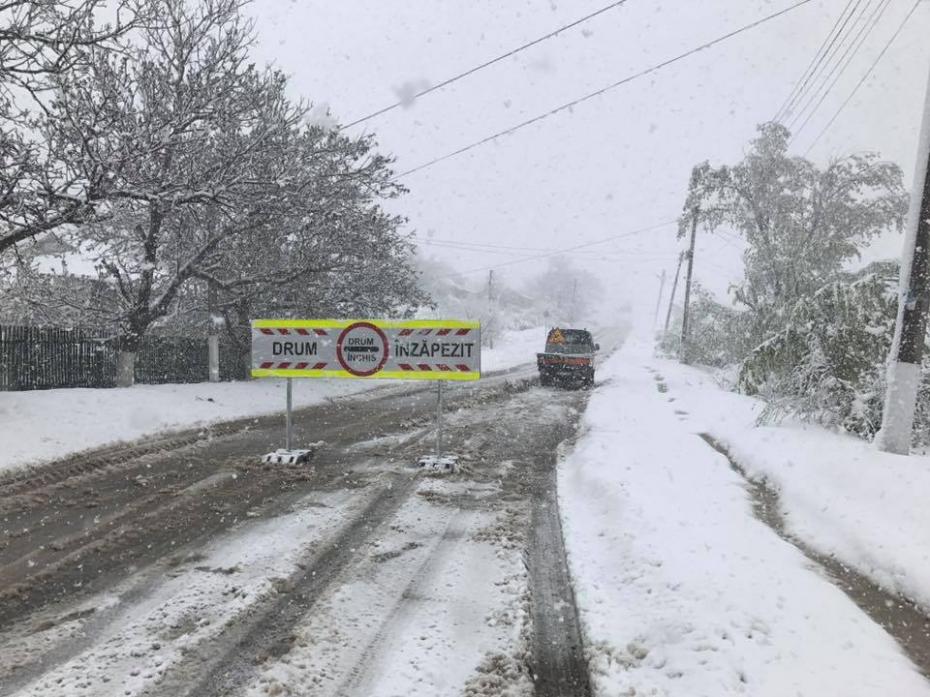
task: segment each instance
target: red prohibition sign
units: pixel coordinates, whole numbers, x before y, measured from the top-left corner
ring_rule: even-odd
[[[340,334],[337,340],[336,351],[337,358],[340,364],[346,371],[355,376],[362,377],[370,376],[380,371],[387,361],[389,352],[389,346],[387,337],[380,328],[369,322],[356,322],[346,327]],[[371,330],[376,333],[382,343],[383,350],[381,359],[374,367],[368,370],[360,370],[349,365],[345,358],[343,345],[345,339],[350,332],[360,328],[366,328]]]

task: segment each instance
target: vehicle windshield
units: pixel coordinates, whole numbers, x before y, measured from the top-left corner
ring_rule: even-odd
[[[594,343],[590,333],[586,331],[568,329],[564,330],[556,329],[549,332],[546,344],[546,352],[550,353],[569,354],[584,354],[593,352],[594,348]]]

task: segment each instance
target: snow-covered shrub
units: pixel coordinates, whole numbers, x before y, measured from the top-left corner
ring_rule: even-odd
[[[750,316],[746,313],[718,303],[710,293],[700,286],[696,285],[692,292],[690,324],[688,348],[688,360],[693,363],[716,367],[724,367],[740,362],[750,349],[748,332]]]
[[[744,361],[739,380],[740,390],[765,397],[769,405],[764,416],[770,419],[796,415],[871,438],[880,426],[885,362],[893,335],[896,307],[895,295],[896,269],[894,264],[876,264],[857,276],[828,283],[811,295],[798,300],[784,313],[782,329],[755,347]]]
[[[750,314],[718,303],[711,293],[696,282],[693,287],[690,301],[689,362],[718,368],[739,364],[751,349],[753,345],[749,332]],[[676,306],[668,332],[660,332],[658,338],[658,348],[666,356],[679,356],[682,317],[680,310]]]

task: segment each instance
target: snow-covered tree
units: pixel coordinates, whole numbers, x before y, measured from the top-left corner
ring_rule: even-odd
[[[693,169],[679,234],[686,234],[695,218],[709,229],[725,226],[743,236],[746,242],[744,279],[731,288],[739,310],[730,309],[699,293],[692,307],[692,347],[702,362],[741,364],[739,386],[744,392],[764,394],[770,406],[766,416],[796,414],[870,437],[880,422],[882,368],[894,324],[893,265],[876,265],[853,275],[846,270],[864,245],[877,234],[900,229],[908,203],[899,167],[866,153],[834,159],[823,169],[804,159],[787,154],[788,130],[776,123],[762,124],[745,157],[738,165],[715,168],[704,162]]]
[[[0,3],[0,254],[17,244],[67,224],[86,221],[93,216],[98,196],[93,181],[85,180],[73,161],[43,136],[41,128],[54,82],[81,80],[92,53],[117,49],[118,40],[149,16],[147,0],[121,0],[115,3],[102,0],[6,0]],[[105,6],[112,21],[101,23],[97,17]]]
[[[75,232],[75,241],[98,260],[100,271],[117,288],[120,301],[119,384],[131,384],[135,355],[146,330],[169,313],[185,285],[205,282],[231,295],[259,287],[298,286],[310,277],[344,268],[356,254],[382,252],[384,260],[398,259],[389,247],[400,221],[381,214],[376,201],[403,191],[392,179],[388,160],[374,151],[371,139],[351,139],[305,122],[306,109],[287,100],[285,76],[276,71],[256,69],[248,55],[255,38],[250,25],[241,15],[239,0],[156,0],[163,22],[140,30],[134,46],[122,54],[93,51],[86,80],[56,82],[57,92],[46,127],[47,138],[80,164],[84,180],[98,182],[107,206],[106,217]]]
[[[832,160],[822,171],[808,160],[788,154],[789,131],[776,122],[760,125],[758,137],[751,142],[748,153],[738,165],[713,168],[706,161],[693,169],[679,234],[688,231],[694,214],[709,229],[725,226],[743,236],[747,243],[744,280],[734,288],[736,301],[758,314],[809,295],[833,279],[870,239],[885,231],[901,229],[908,202],[900,168],[896,164],[880,161],[875,154],[856,154]]]
[[[332,177],[319,177],[306,192],[312,200],[340,205],[324,205],[317,214],[309,211],[299,220],[285,216],[275,224],[252,235],[230,239],[195,275],[218,290],[214,310],[229,328],[244,327],[250,318],[258,316],[306,317],[345,316],[407,316],[420,306],[428,303],[428,295],[419,287],[419,275],[413,264],[413,246],[409,238],[399,233],[403,219],[384,212],[372,198],[369,181],[363,177],[342,179],[340,194],[330,191],[327,199],[320,191],[314,196],[314,183],[326,187],[332,183]]]

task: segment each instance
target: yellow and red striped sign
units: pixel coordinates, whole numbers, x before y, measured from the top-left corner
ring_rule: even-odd
[[[457,320],[291,320],[260,319],[252,321],[252,377],[377,378],[444,380],[475,380],[480,378],[480,323]]]

